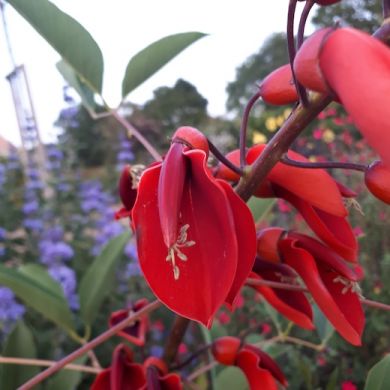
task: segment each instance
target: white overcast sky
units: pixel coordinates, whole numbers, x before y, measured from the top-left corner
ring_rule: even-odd
[[[225,111],[226,94],[225,90],[227,83],[234,80],[236,68],[249,56],[258,50],[265,38],[273,32],[285,30],[287,4],[289,0],[253,0],[227,1],[199,0],[195,1],[177,0],[113,0],[109,1],[97,0],[52,0],[58,7],[78,20],[92,35],[102,50],[105,66],[103,95],[111,106],[116,106],[120,100],[121,82],[128,60],[141,49],[156,40],[171,34],[190,31],[198,31],[210,34],[188,48],[155,75],[129,95],[128,100],[138,103],[142,103],[151,97],[154,89],[164,85],[172,86],[179,77],[193,83],[208,101],[209,114],[222,115]],[[30,83],[39,128],[44,140],[53,139],[56,129],[52,126],[61,108],[65,106],[62,100],[62,87],[65,83],[54,66],[60,57],[11,7],[6,6],[6,15],[9,33],[16,63],[25,65]],[[19,136],[10,89],[5,77],[12,69],[5,42],[4,30],[0,27],[0,134],[16,144],[20,144]]]

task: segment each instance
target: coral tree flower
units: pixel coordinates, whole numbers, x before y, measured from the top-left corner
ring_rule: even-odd
[[[145,344],[145,335],[147,331],[148,325],[148,319],[146,315],[134,321],[132,324],[131,324],[117,333],[117,335],[124,338],[135,345],[142,346]],[[133,306],[128,309],[124,309],[113,312],[110,317],[109,322],[109,327],[113,327],[115,325],[128,317],[131,313],[135,313],[141,309],[148,304],[148,299],[141,299],[135,302]]]
[[[108,368],[103,370],[96,378],[90,389],[93,390],[135,390],[140,389],[145,385],[146,381],[145,371],[142,365],[133,362],[133,353],[128,347],[123,344],[121,344],[116,347],[113,354],[111,366]]]
[[[227,336],[215,340],[212,346],[212,352],[216,360],[220,363],[226,365],[234,365],[240,368],[245,375],[249,383],[251,390],[256,390],[260,389],[267,390],[278,390],[277,382],[285,386],[287,385],[286,379],[276,363],[269,355],[257,348],[251,345],[241,345],[241,340],[234,337]]]
[[[298,80],[306,87],[324,93],[324,83],[327,90],[337,96],[357,127],[369,143],[378,153],[386,166],[390,167],[390,131],[390,117],[388,113],[388,98],[390,94],[390,49],[374,37],[355,29],[349,28],[319,30],[307,39],[299,50],[294,61],[294,69]]]
[[[113,352],[112,362],[111,366],[99,373],[92,385],[90,390],[146,390],[150,389],[173,390],[182,390],[182,385],[180,378],[177,374],[169,373],[165,363],[160,359],[152,357],[147,359],[143,365],[133,362],[133,353],[125,344],[119,344]]]
[[[114,218],[119,219],[129,217],[131,217],[131,212],[134,205],[136,199],[137,193],[135,178],[134,173],[130,165],[126,165],[123,169],[119,181],[118,190],[120,198],[124,207],[117,211]]]
[[[295,232],[281,232],[280,228],[276,228],[281,237],[275,242],[274,254],[268,259],[272,261],[279,256],[280,261],[294,269],[306,285],[314,300],[341,336],[354,345],[360,345],[365,319],[360,300],[358,281],[361,276],[359,269],[355,270],[349,267],[345,261],[331,249],[322,244],[314,238]],[[261,233],[257,248],[261,248],[263,241],[268,247],[267,253],[271,252],[267,241],[267,234],[274,235],[274,228],[269,228]]]
[[[209,325],[215,313],[224,302],[233,305],[235,299],[252,268],[256,250],[256,235],[253,218],[248,208],[227,183],[214,179],[207,166],[208,140],[197,130],[190,127],[181,127],[174,134],[172,144],[162,163],[156,164],[144,171],[140,180],[137,197],[132,213],[133,223],[136,236],[140,265],[148,284],[159,300],[175,312],[187,318]]]
[[[352,229],[346,218],[348,212],[343,203],[343,196],[350,197],[352,192],[337,183],[324,169],[308,169],[290,166],[282,163],[277,163],[268,175],[265,181],[259,186],[254,195],[260,197],[276,197],[284,199],[293,205],[301,214],[309,226],[316,234],[322,240],[344,258],[349,261],[355,262],[357,258],[358,245]],[[248,164],[252,164],[261,154],[265,148],[266,144],[258,144],[249,149],[246,158]],[[238,181],[238,175],[226,167],[221,165],[216,173],[216,176],[229,181]],[[290,150],[287,156],[294,160],[303,162],[308,161],[304,156]],[[229,153],[226,157],[237,164],[239,158],[239,150]]]

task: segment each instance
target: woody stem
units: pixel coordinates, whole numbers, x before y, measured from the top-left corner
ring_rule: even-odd
[[[325,162],[320,162],[298,161],[289,158],[287,154],[284,154],[280,160],[283,164],[300,168],[321,169],[337,169],[335,168],[353,170],[365,172],[367,168],[367,166],[363,164],[352,163],[336,162],[329,161]]]
[[[181,343],[190,322],[190,320],[186,318],[180,316],[176,316],[174,323],[171,329],[171,331],[164,349],[163,357],[162,358],[168,365],[172,362],[176,355],[180,344]]]
[[[290,146],[309,123],[316,118],[319,113],[331,102],[331,98],[326,95],[321,95],[317,94],[312,99],[309,107],[304,107],[300,105],[295,109],[279,130],[268,143],[261,155],[255,160],[247,174],[242,177],[236,189],[236,191],[241,198],[246,201],[251,197],[254,192],[266,177],[270,171],[287,151]]]

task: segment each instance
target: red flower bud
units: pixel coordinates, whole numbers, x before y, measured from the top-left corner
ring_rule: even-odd
[[[259,231],[257,235],[257,254],[262,260],[266,260],[271,262],[278,263],[281,261],[278,250],[278,244],[279,240],[284,232],[283,228],[267,228]]]
[[[297,101],[298,97],[295,85],[293,81],[293,78],[290,64],[286,64],[278,68],[268,75],[262,82],[260,86],[260,90],[261,96],[266,103],[277,105],[283,105],[293,103]]]
[[[228,336],[219,338],[214,341],[212,346],[211,351],[215,359],[220,363],[226,365],[234,365],[236,360],[237,354],[241,346],[241,341],[239,338]]]
[[[377,160],[371,164],[368,168],[365,173],[365,182],[367,187],[372,194],[379,199],[385,203],[390,204],[390,169],[381,161]]]
[[[182,141],[193,149],[197,149],[202,150],[208,155],[209,150],[208,141],[207,139],[200,131],[193,127],[188,126],[184,126],[177,129],[173,136],[173,141]]]

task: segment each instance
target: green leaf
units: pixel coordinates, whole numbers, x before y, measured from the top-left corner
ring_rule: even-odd
[[[202,325],[199,325],[202,336],[205,343],[206,344],[211,344],[213,340],[212,335],[209,329],[208,329]],[[210,382],[211,380],[210,388],[214,389],[216,387],[215,383],[216,379],[216,368],[214,367],[209,371],[210,373]],[[213,358],[210,349],[209,349],[207,353],[209,361],[212,361]]]
[[[196,41],[207,34],[197,32],[189,32],[185,33],[181,33],[165,37],[151,44],[136,54],[128,63],[122,83],[122,96],[123,98],[155,73],[183,50]]]
[[[95,93],[86,83],[82,81],[82,80],[68,63],[61,59],[56,65],[58,70],[69,85],[76,90],[80,97],[84,106],[91,115],[91,116],[96,115],[95,108],[96,110],[96,104],[94,98]]]
[[[80,283],[79,291],[81,316],[87,325],[91,325],[94,321],[99,311],[101,305],[106,297],[110,292],[113,281],[116,268],[125,245],[129,240],[130,236],[130,232],[126,232],[114,238],[105,246],[100,254],[93,262],[87,270],[83,278]]]
[[[258,223],[265,219],[268,213],[272,208],[276,201],[275,199],[264,199],[255,197],[251,197],[247,204],[251,211],[255,222]]]
[[[59,292],[58,288],[54,287],[55,281],[49,282],[50,277],[44,269],[38,266],[30,267],[30,270],[33,270],[31,276],[26,273],[26,265],[21,271],[8,268],[0,265],[0,284],[10,288],[24,303],[42,314],[47,318],[68,331],[74,332],[74,326],[71,312],[65,299]]]
[[[36,350],[34,341],[31,332],[24,322],[20,321],[16,325],[13,330],[9,335],[6,341],[5,347],[2,353],[3,356],[8,357],[25,358],[32,359],[36,358]],[[39,367],[33,366],[10,364],[3,364],[0,385],[1,390],[14,390],[31,378],[39,373],[40,371]],[[37,387],[38,390],[41,387]]]
[[[45,390],[63,390],[76,389],[78,385],[82,378],[82,372],[72,370],[62,369],[59,373],[54,375],[49,379]],[[76,364],[83,365],[87,359],[87,355],[84,355],[71,363]]]
[[[227,367],[220,371],[216,378],[216,384],[215,389],[218,390],[249,390],[249,385],[245,376],[239,368],[235,367]]]
[[[58,8],[48,0],[8,0],[7,2],[15,8],[32,26],[61,56],[92,88],[99,92],[102,90],[103,66],[103,57],[100,49],[90,34],[81,24]]]
[[[390,378],[390,353],[381,360],[371,368],[368,374],[367,379],[364,390],[386,390],[389,388]]]
[[[337,383],[339,372],[339,370],[337,366],[332,372],[331,374],[325,390],[336,390],[337,388]]]
[[[334,333],[335,330],[331,323],[329,322],[317,305],[313,304],[314,323],[316,328],[315,329],[321,341],[324,345],[327,343]]]

